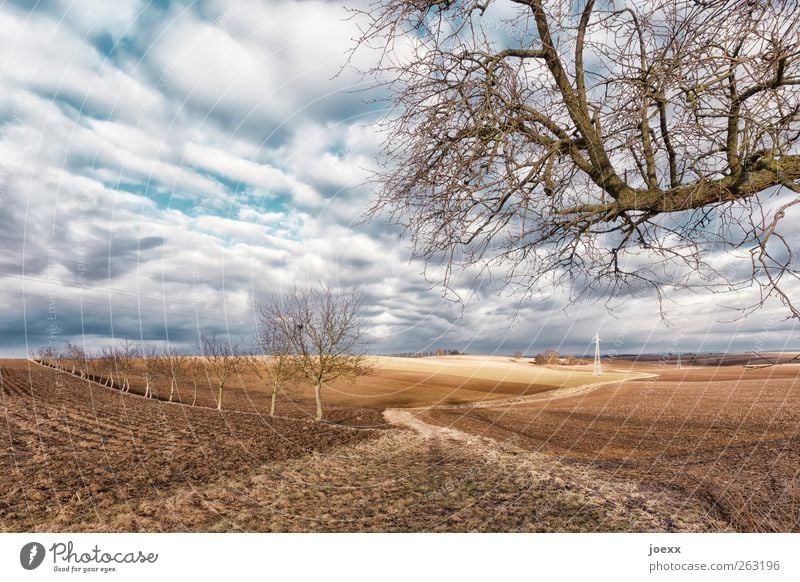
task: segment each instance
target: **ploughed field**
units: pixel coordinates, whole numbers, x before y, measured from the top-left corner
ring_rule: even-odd
[[[591,384],[599,380],[591,374],[591,366],[557,367],[536,366],[531,359],[516,360],[506,357],[478,356],[449,356],[422,358],[369,357],[370,372],[361,377],[333,382],[323,389],[327,420],[363,426],[379,426],[385,423],[379,411],[391,407],[409,408],[465,404],[534,396],[560,388],[568,388]],[[270,409],[270,395],[269,380],[260,379],[245,367],[229,380],[223,392],[223,409],[265,414]],[[217,392],[213,375],[206,372],[201,358],[196,358],[188,374],[178,383],[175,401],[206,407],[216,407]],[[277,400],[276,415],[304,418],[312,417],[315,410],[313,386],[301,382],[291,384],[282,389]],[[130,376],[131,392],[142,395],[145,391],[141,375],[145,367],[140,359]],[[636,378],[643,374],[627,370],[633,364],[623,363],[620,370],[603,375],[602,381]],[[154,382],[154,391],[159,399],[167,399],[170,388],[165,379]]]
[[[598,380],[586,366],[548,368],[506,358],[447,357],[410,360],[376,357],[374,374],[350,383],[340,382],[323,390],[328,422],[316,423],[308,419],[314,401],[307,386],[290,386],[278,401],[278,418],[267,417],[269,391],[255,378],[243,375],[225,388],[222,412],[214,410],[214,391],[201,374],[181,379],[179,404],[141,397],[142,384],[132,375],[132,395],[22,360],[0,360],[0,403],[3,413],[0,441],[0,531],[726,531],[800,531],[798,472],[800,468],[800,365],[750,370],[735,366],[667,370],[656,365],[618,361]]]
[[[180,406],[131,396],[22,360],[0,360],[0,406],[2,410],[0,432],[0,531],[120,530],[131,531],[140,529],[136,516],[120,523],[120,514],[143,499],[158,500],[182,489],[201,487],[210,482],[242,474],[264,464],[311,455],[374,438],[374,431],[337,427],[305,420],[272,419],[259,415]],[[237,516],[233,513],[218,517],[232,529]],[[179,514],[173,525],[178,530],[184,529]]]
[[[659,377],[601,386],[585,394],[513,405],[467,409],[434,409],[418,413],[421,421],[489,438],[527,451],[543,453],[562,463],[601,470],[610,477],[677,492],[708,507],[711,513],[740,531],[800,531],[800,365],[786,365],[760,369],[746,369],[741,366],[657,370]]]

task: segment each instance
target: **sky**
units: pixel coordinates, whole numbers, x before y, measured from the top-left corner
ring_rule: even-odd
[[[370,352],[386,354],[442,348],[485,354],[535,353],[552,348],[579,354],[590,352],[593,334],[600,333],[604,353],[800,349],[797,327],[779,303],[770,303],[746,320],[735,321],[731,298],[687,293],[669,297],[662,320],[655,296],[622,297],[612,312],[601,303],[570,304],[560,288],[525,301],[497,283],[480,287],[458,304],[424,274],[425,264],[411,257],[409,244],[398,229],[379,219],[366,221],[363,215],[374,199],[368,180],[383,139],[376,126],[388,106],[347,62],[357,25],[342,5],[348,1],[225,0],[0,0],[0,357],[21,357],[43,345],[71,341],[91,350],[120,339],[193,348],[201,331],[251,342],[255,329],[253,303],[281,290],[323,285],[359,291],[364,297],[365,328]],[[377,55],[360,50],[351,64],[366,69]],[[365,0],[351,0],[350,6],[365,6]]]

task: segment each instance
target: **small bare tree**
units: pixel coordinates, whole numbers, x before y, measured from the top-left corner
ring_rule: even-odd
[[[200,372],[201,365],[203,366],[201,358],[189,356],[187,358],[187,370],[191,378],[193,386],[193,397],[191,406],[195,406],[197,402],[198,390],[197,376]],[[205,368],[202,369],[205,373]]]
[[[142,350],[144,368],[142,374],[142,378],[145,383],[145,398],[153,398],[154,394],[153,389],[153,385],[156,379],[162,376],[162,368],[159,361],[159,352],[157,347],[152,345],[147,345]]]
[[[323,416],[321,390],[324,385],[341,378],[356,377],[367,372],[368,368],[362,345],[362,321],[360,313],[360,297],[352,292],[341,292],[325,287],[321,289],[302,292],[297,290],[273,297],[258,304],[259,322],[262,330],[273,330],[281,339],[285,338],[301,373],[314,385],[316,405],[315,420],[321,420]]]
[[[281,328],[268,328],[263,322],[270,319],[262,317],[261,329],[258,334],[256,352],[248,356],[245,361],[248,367],[259,379],[268,381],[271,391],[270,416],[275,416],[276,401],[278,394],[287,384],[300,378],[303,374],[292,351],[291,344]]]
[[[55,347],[50,345],[42,346],[37,350],[36,355],[37,359],[42,363],[55,368],[58,364],[59,353]]]
[[[162,377],[169,379],[170,389],[168,401],[172,403],[176,391],[179,379],[184,377],[190,371],[190,356],[183,350],[177,349],[167,345],[154,359],[156,367],[156,374]]]
[[[140,350],[131,342],[126,339],[110,348],[107,353],[109,360],[109,364],[114,373],[116,373],[118,384],[123,392],[130,392],[130,376],[134,368],[136,359],[140,357]],[[112,377],[112,386],[113,384],[113,375]]]
[[[202,361],[208,375],[215,382],[217,391],[217,410],[222,410],[223,393],[225,386],[230,379],[241,371],[243,363],[243,349],[241,343],[233,343],[229,337],[223,337],[202,333],[200,340],[200,350],[203,357]]]
[[[545,350],[543,354],[537,354],[534,360],[537,365],[553,365],[558,364],[560,359],[560,355],[558,351],[550,349]]]
[[[69,341],[67,341],[63,350],[63,358],[70,370],[70,374],[78,374],[82,378],[86,376],[88,372],[88,360],[87,355],[81,347]]]
[[[116,373],[116,362],[113,348],[108,346],[103,346],[100,350],[97,356],[97,367],[100,373],[105,378],[104,385],[110,387],[114,387],[114,377]]]
[[[85,351],[86,373],[87,377],[95,376],[98,371],[98,366],[100,355],[99,351],[92,350],[92,351]]]

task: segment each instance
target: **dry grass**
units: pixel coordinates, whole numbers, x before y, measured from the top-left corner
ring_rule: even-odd
[[[479,439],[423,438],[411,432],[394,430],[374,439],[323,454],[274,463],[233,479],[220,480],[201,488],[185,488],[166,498],[155,500],[141,499],[129,511],[118,514],[110,526],[115,530],[142,528],[147,530],[340,532],[477,531],[525,532],[588,531],[722,531],[727,524],[709,515],[702,504],[665,492],[622,481],[609,480],[600,472],[563,466],[535,454],[500,449]]]

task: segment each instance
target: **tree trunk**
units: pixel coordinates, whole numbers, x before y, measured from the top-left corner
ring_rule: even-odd
[[[321,382],[317,382],[315,385],[316,410],[315,420],[320,421],[323,416],[323,412],[321,396]]]
[[[193,382],[194,388],[192,406],[196,406],[197,394],[197,386],[196,377],[195,379],[193,375]]]
[[[176,386],[176,380],[173,376],[171,379],[169,402],[173,401],[174,394]]]
[[[218,400],[217,410],[222,410],[222,401],[223,387],[224,387],[223,383],[220,383],[218,387],[218,397],[217,402]]]
[[[278,392],[278,386],[279,385],[275,384],[273,386],[271,400],[270,412],[270,416],[274,416],[276,404],[276,399]]]

